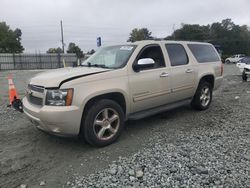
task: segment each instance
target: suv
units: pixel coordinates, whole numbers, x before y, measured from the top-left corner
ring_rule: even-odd
[[[229,64],[230,63],[236,63],[240,61],[241,59],[245,57],[245,55],[243,54],[238,54],[234,55],[225,59],[225,63]]]
[[[24,111],[27,116],[36,127],[47,132],[57,135],[72,136],[82,135],[87,142],[96,146],[104,146],[112,143],[117,139],[124,127],[124,122],[129,119],[135,120],[190,103],[195,109],[204,110],[208,108],[212,100],[212,91],[221,84],[223,68],[220,58],[215,48],[208,43],[170,41],[141,41],[122,45],[110,46],[102,48],[83,63],[82,67],[72,68],[63,68],[42,73],[37,75],[30,80],[27,89],[26,96],[23,100]]]
[[[240,70],[242,74],[242,77],[243,81],[247,81],[247,79],[250,74],[250,57],[247,56],[245,57],[239,61],[236,65]]]

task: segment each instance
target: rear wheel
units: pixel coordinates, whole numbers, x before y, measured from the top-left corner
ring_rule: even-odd
[[[108,145],[114,142],[120,135],[123,129],[124,125],[124,113],[120,105],[115,102],[111,100],[106,99],[102,99],[94,103],[87,111],[84,117],[84,122],[82,126],[83,134],[85,139],[89,144],[100,147]]]
[[[226,60],[225,63],[230,64],[231,63],[230,60]]]
[[[212,99],[212,85],[208,82],[205,81],[201,81],[198,87],[195,95],[191,103],[192,107],[198,110],[205,110],[210,106]]]
[[[245,72],[245,69],[242,74],[242,79],[243,81],[247,81],[247,76]]]

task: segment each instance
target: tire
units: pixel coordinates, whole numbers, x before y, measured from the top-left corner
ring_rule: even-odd
[[[245,73],[245,69],[242,74],[242,79],[243,81],[247,81],[247,75]]]
[[[230,60],[226,60],[225,62],[226,64],[230,64],[231,63]]]
[[[125,120],[124,113],[120,105],[113,101],[108,99],[103,99],[96,101],[87,111],[83,116],[82,127],[82,133],[84,137],[85,141],[86,141],[90,144],[97,147],[102,147],[110,144],[114,142],[120,135],[124,127],[124,122]]]
[[[204,110],[208,109],[211,103],[212,99],[212,85],[210,83],[205,81],[201,81],[199,85],[191,103],[191,105],[194,109],[199,110]]]

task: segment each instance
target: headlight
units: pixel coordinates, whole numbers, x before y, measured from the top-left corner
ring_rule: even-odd
[[[46,100],[45,104],[47,105],[54,106],[70,106],[72,104],[73,94],[73,89],[60,89],[56,90],[47,90]]]

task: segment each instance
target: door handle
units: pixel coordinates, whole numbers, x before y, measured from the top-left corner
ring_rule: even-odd
[[[168,77],[170,75],[168,73],[164,72],[162,73],[161,73],[160,77]]]
[[[188,69],[184,72],[188,73],[192,73],[194,71],[192,69]]]

